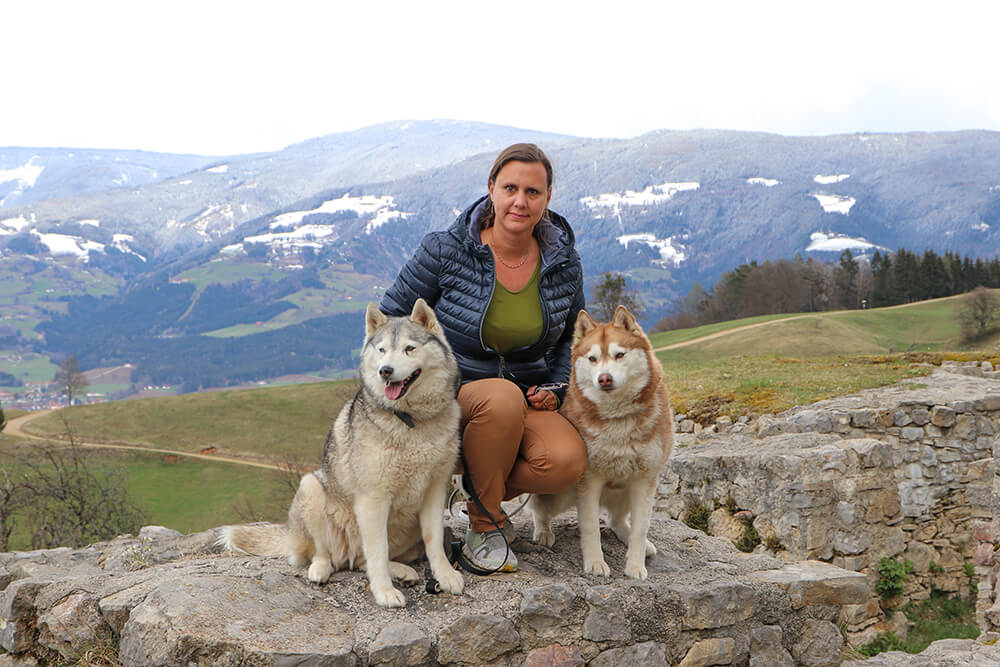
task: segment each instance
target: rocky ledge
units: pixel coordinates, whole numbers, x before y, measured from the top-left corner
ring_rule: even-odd
[[[670,520],[656,519],[650,533],[660,552],[648,562],[649,580],[641,582],[623,578],[624,548],[605,530],[604,546],[613,577],[583,576],[575,525],[571,520],[557,527],[557,545],[552,549],[536,547],[526,539],[529,526],[522,522],[516,546],[521,567],[519,573],[486,577],[468,576],[463,596],[431,595],[420,585],[406,589],[407,607],[395,611],[375,606],[362,573],[340,572],[324,585],[314,585],[282,559],[217,553],[213,531],[184,536],[162,528],[149,527],[140,534],[82,548],[0,554],[0,642],[7,652],[0,664],[25,665],[76,660],[88,651],[111,650],[125,665],[625,665],[831,665],[840,662],[844,642],[836,624],[842,607],[869,599],[866,577],[819,562],[787,563],[763,554],[742,554],[728,543]]]

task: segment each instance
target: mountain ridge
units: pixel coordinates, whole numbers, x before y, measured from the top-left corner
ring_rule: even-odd
[[[195,348],[205,336],[253,336],[360,310],[365,302],[376,300],[426,232],[449,226],[462,208],[486,191],[486,176],[498,149],[516,140],[535,140],[548,152],[555,169],[553,208],[572,221],[588,281],[608,270],[626,273],[655,318],[697,281],[710,286],[721,273],[747,261],[812,256],[834,260],[845,247],[859,254],[902,247],[989,257],[1000,251],[1000,133],[990,131],[874,133],[802,137],[720,130],[661,130],[626,139],[571,137],[462,121],[390,122],[352,132],[309,139],[272,154],[203,158],[197,168],[150,184],[46,200],[0,211],[0,275],[15,275],[30,285],[0,295],[0,304],[24,318],[0,321],[0,333],[54,356],[73,353],[75,300],[87,294],[100,300],[86,303],[124,316],[130,293],[152,286],[188,283],[194,289],[155,291],[167,311],[185,314],[185,321],[141,327],[154,349],[156,337],[190,331]],[[343,363],[345,353],[301,348],[300,353]],[[193,308],[207,289],[215,308],[208,320],[208,308]],[[92,362],[128,362],[107,350]],[[47,324],[59,321],[60,337]],[[58,338],[60,349],[45,347]]]

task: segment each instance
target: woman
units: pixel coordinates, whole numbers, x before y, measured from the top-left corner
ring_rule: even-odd
[[[575,317],[585,304],[580,258],[574,248],[574,234],[565,219],[547,209],[552,193],[552,166],[545,154],[534,144],[514,144],[497,157],[488,177],[488,195],[471,204],[447,231],[428,233],[411,259],[403,267],[380,304],[381,311],[394,316],[408,314],[418,296],[434,308],[458,361],[463,381],[457,397],[462,410],[461,428],[465,471],[481,504],[468,502],[470,522],[463,551],[476,567],[490,571],[515,571],[518,564],[503,533],[508,523],[499,503],[525,493],[555,493],[569,488],[580,480],[586,466],[586,447],[572,425],[557,413],[570,373],[570,350]],[[562,387],[538,388],[560,382]]]

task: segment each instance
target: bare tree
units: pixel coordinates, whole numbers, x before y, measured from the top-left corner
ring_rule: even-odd
[[[74,397],[84,390],[89,384],[88,380],[82,371],[80,370],[78,361],[75,355],[70,355],[61,363],[53,381],[59,386],[59,392],[67,397],[67,405],[72,406]]]
[[[962,298],[956,312],[956,316],[964,338],[970,340],[981,336],[989,332],[1000,314],[1000,301],[992,291],[982,286],[978,286]]]
[[[33,549],[67,546],[76,547],[112,538],[123,533],[135,533],[142,525],[144,513],[130,496],[127,487],[127,472],[120,466],[92,466],[65,420],[68,444],[46,444],[31,448],[31,453],[13,455],[20,471],[13,481],[4,470],[6,486],[0,490],[0,503],[8,498],[11,510],[17,510],[31,528],[30,545]],[[0,533],[13,526],[13,511],[7,515],[7,526],[0,520]]]
[[[625,306],[637,319],[643,319],[645,312],[645,308],[636,291],[627,287],[627,279],[623,274],[606,272],[594,288],[593,303],[597,316],[605,322],[611,322],[618,304]]]
[[[16,515],[24,506],[24,490],[18,483],[13,483],[5,469],[0,469],[4,480],[0,484],[0,553],[9,551],[9,541],[16,522]]]

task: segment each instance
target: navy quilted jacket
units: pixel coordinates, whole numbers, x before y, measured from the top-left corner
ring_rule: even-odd
[[[433,307],[457,358],[463,382],[490,377],[507,377],[525,390],[533,385],[549,382],[567,382],[570,374],[570,349],[576,316],[585,305],[581,261],[574,247],[574,234],[564,218],[550,211],[548,221],[543,220],[534,228],[541,250],[542,263],[539,285],[543,319],[543,333],[537,343],[500,355],[483,344],[481,328],[495,285],[495,267],[492,252],[479,240],[479,224],[488,211],[488,197],[482,197],[465,210],[449,229],[427,234],[412,257],[402,268],[381,302],[380,309],[389,316],[409,315],[416,298],[421,297]],[[556,392],[563,399],[564,390]]]

